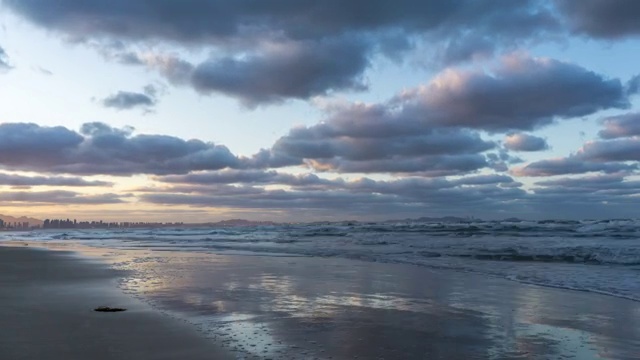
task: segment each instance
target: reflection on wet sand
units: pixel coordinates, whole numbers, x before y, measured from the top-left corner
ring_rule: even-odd
[[[630,359],[640,352],[639,303],[593,294],[539,287],[451,271],[437,271],[405,265],[379,264],[340,259],[247,256],[162,252],[130,257],[128,261],[118,261],[118,267],[131,271],[131,276],[122,283],[123,289],[143,296],[159,309],[189,320],[210,337],[232,349],[242,358],[356,358],[416,359],[433,358],[460,359],[529,359],[533,358]]]
[[[51,248],[72,250],[107,261],[128,274],[120,283],[124,291],[145,300],[162,312],[194,324],[207,336],[235,353],[238,359],[355,359],[636,359],[640,351],[640,303],[596,294],[527,285],[468,273],[432,270],[415,266],[374,263],[332,258],[284,257],[111,249],[49,244]]]

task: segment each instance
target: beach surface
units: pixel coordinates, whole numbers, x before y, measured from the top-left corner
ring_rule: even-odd
[[[126,275],[121,271],[115,271],[102,264],[82,259],[68,252],[25,249],[27,248],[0,247],[0,359],[12,360],[23,359],[136,359],[227,359],[233,357],[204,337],[191,326],[177,319],[163,315],[142,302],[124,294],[117,287],[117,279]],[[92,310],[99,306],[124,307],[127,311],[115,313],[100,313]]]
[[[605,295],[530,285],[476,274],[399,264],[386,264],[347,259],[231,252],[221,253],[79,248],[64,243],[57,248],[77,250],[98,260],[89,261],[66,252],[44,251],[0,247],[1,310],[0,358],[14,359],[111,359],[471,359],[637,359],[640,352],[640,303]],[[92,309],[99,305],[128,307],[128,312],[109,314],[94,313]],[[111,264],[113,271],[100,263]]]

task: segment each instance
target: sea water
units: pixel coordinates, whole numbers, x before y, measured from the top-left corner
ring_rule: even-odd
[[[371,262],[400,263],[426,267],[478,273],[525,283],[600,293],[640,301],[640,220],[623,219],[617,220],[551,221],[490,221],[434,222],[401,221],[393,222],[349,222],[230,227],[197,227],[142,229],[50,229],[25,232],[0,232],[0,240],[21,240],[51,242],[70,241],[96,247],[197,252],[211,252],[223,254],[261,254],[267,256],[284,256],[338,257]]]

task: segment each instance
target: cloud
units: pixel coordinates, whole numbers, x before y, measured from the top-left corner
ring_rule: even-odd
[[[604,201],[615,200],[616,197],[640,194],[640,181],[634,180],[625,180],[625,174],[617,174],[594,175],[575,178],[569,178],[567,177],[554,180],[541,181],[536,183],[540,188],[535,189],[536,194],[543,195],[552,194],[563,195],[577,195],[598,196]]]
[[[616,173],[622,171],[633,171],[638,169],[637,164],[629,164],[618,162],[589,162],[573,157],[549,160],[543,160],[531,163],[523,167],[516,168],[511,171],[515,176],[529,176],[533,177],[550,176],[573,174],[581,174],[593,172]]]
[[[528,152],[547,150],[549,147],[545,139],[528,134],[520,133],[513,134],[509,134],[505,139],[504,144],[505,148],[515,151],[524,151]]]
[[[139,4],[124,0],[113,0],[107,7],[100,0],[89,0],[81,3],[73,0],[5,0],[4,4],[16,13],[49,30],[60,32],[72,42],[99,44],[108,49],[98,50],[122,64],[150,64],[130,49],[141,44],[166,44],[187,49],[208,49],[217,56],[198,64],[193,64],[174,55],[169,56],[163,66],[157,68],[173,82],[180,80],[205,93],[214,92],[236,97],[249,106],[283,101],[290,98],[303,99],[335,91],[363,89],[362,75],[376,56],[388,56],[398,61],[417,43],[427,44],[432,50],[427,53],[448,65],[469,60],[481,54],[492,54],[504,48],[511,48],[558,31],[559,21],[546,4],[533,0],[517,2],[497,1],[482,3],[472,0],[451,1],[441,0],[424,1],[401,0],[391,4],[385,0],[344,2],[332,0],[319,3],[306,1],[275,1],[222,3],[216,0],[201,0],[194,2],[167,2],[149,1]],[[192,80],[184,82],[184,78],[192,75]]]
[[[601,138],[606,139],[611,139],[625,137],[636,136],[640,136],[640,113],[627,113],[627,114],[609,117],[604,119],[603,122],[605,128],[598,133]]]
[[[189,84],[191,81],[195,66],[189,62],[180,58],[178,54],[165,54],[149,52],[143,54],[131,53],[126,53],[126,55],[117,55],[120,62],[132,65],[144,65],[158,72],[173,84],[180,85]]]
[[[490,185],[510,186],[516,182],[509,176],[495,174],[470,176],[447,179],[443,178],[407,177],[394,180],[373,180],[367,177],[348,181],[342,178],[327,179],[311,173],[297,175],[272,171],[224,169],[226,170],[204,172],[184,175],[173,175],[156,177],[155,180],[171,185],[170,187],[146,188],[138,189],[145,192],[192,193],[216,194],[245,193],[262,193],[269,190],[255,186],[278,185],[297,190],[325,190],[329,191],[338,190],[347,190],[358,193],[374,193],[412,196],[428,190],[432,191],[460,187],[480,187]]]
[[[36,169],[40,166],[50,163],[55,163],[65,157],[67,152],[77,148],[83,141],[83,137],[77,133],[60,126],[52,127],[42,127],[38,125],[30,123],[2,123],[0,126],[0,163],[6,167],[11,167],[16,166],[16,171],[20,165],[32,166]]]
[[[640,16],[640,3],[634,0],[555,0],[559,8],[565,16],[572,30],[575,32],[597,38],[612,39],[640,35],[640,23],[637,21]]]
[[[640,138],[635,137],[633,138],[625,138],[606,141],[597,141],[587,142],[578,152],[576,156],[589,161],[602,162],[606,162],[615,161],[619,162],[630,161],[640,161]]]
[[[291,130],[289,134],[278,139],[273,147],[273,151],[307,159],[326,159],[339,157],[347,160],[362,161],[389,158],[396,156],[409,157],[429,155],[463,154],[476,153],[491,149],[496,145],[492,143],[482,140],[479,134],[466,130],[452,129],[426,128],[414,135],[408,134],[379,134],[356,133],[353,128],[345,128],[349,133],[340,133],[338,128],[326,129],[332,124],[326,123],[307,128],[298,128]],[[403,127],[402,123],[398,122],[398,128]],[[338,130],[338,133],[331,133],[332,130]]]
[[[455,184],[460,185],[480,185],[497,184],[501,184],[501,185],[514,183],[514,179],[509,176],[505,175],[494,174],[489,175],[483,175],[469,176],[451,181]]]
[[[255,185],[275,185],[284,186],[297,191],[333,191],[338,190],[359,193],[366,193],[411,196],[416,196],[427,191],[432,191],[459,187],[497,185],[509,187],[516,183],[510,176],[496,174],[469,176],[455,179],[415,177],[407,177],[395,180],[385,181],[378,181],[367,178],[360,178],[356,180],[348,181],[342,178],[330,179],[322,178],[315,174],[302,174],[296,175],[274,171],[242,170],[222,170],[195,174],[156,177],[156,180],[167,184],[173,184],[169,187],[153,188],[144,188],[138,190],[145,192],[178,193],[198,193],[212,195],[216,194],[228,196],[232,194],[263,193],[265,189]],[[236,184],[232,186],[225,185]]]
[[[132,135],[133,128],[115,129],[103,123],[87,123],[83,125],[80,133],[61,127],[45,127],[34,124],[16,123],[2,123],[0,127],[0,166],[14,170],[18,170],[88,175],[100,174],[115,175],[148,174],[177,174],[200,170],[215,170],[238,165],[238,159],[224,146],[208,143],[198,140],[185,140],[171,136],[157,135]]]
[[[473,35],[468,36],[463,38],[455,39],[446,44],[441,51],[440,57],[439,61],[443,64],[454,64],[464,62],[476,58],[491,58],[496,51],[497,50],[494,42],[489,37],[481,37]]]
[[[205,177],[195,178],[187,176],[181,177],[189,185],[178,185],[167,188],[151,189],[139,196],[142,201],[158,204],[178,204],[205,207],[213,206],[246,209],[274,209],[299,212],[302,208],[315,213],[328,211],[335,212],[337,208],[343,213],[366,214],[370,216],[383,214],[388,218],[390,212],[424,211],[433,212],[435,208],[442,214],[464,205],[466,210],[487,206],[508,207],[507,202],[527,195],[510,177],[501,175],[480,175],[455,179],[413,177],[386,181],[378,181],[366,178],[349,181],[341,179],[311,179],[283,189],[268,189],[264,187],[225,185],[211,183],[201,184]],[[289,175],[269,172],[259,178],[271,178],[263,184],[279,184],[279,175]],[[223,178],[233,174],[223,171],[206,174],[208,180],[221,178],[219,173],[225,173]],[[255,171],[251,171],[252,178],[258,175]],[[171,181],[177,181],[179,177],[171,177]],[[234,171],[233,176],[237,179],[238,171]],[[194,179],[196,184],[190,185]],[[304,175],[298,178],[308,178]]]
[[[633,77],[627,82],[627,93],[631,95],[640,93],[640,75],[637,75]]]
[[[605,190],[609,189],[613,186],[616,186],[624,181],[625,177],[624,173],[614,173],[610,174],[603,174],[580,177],[567,177],[551,180],[538,181],[534,184],[541,186],[559,188],[577,188],[593,190]],[[632,183],[637,185],[637,181]]]
[[[357,1],[347,4],[340,1],[325,1],[321,3],[313,3],[306,1],[274,1],[221,3],[215,0],[181,3],[148,1],[143,4],[135,4],[125,0],[113,0],[108,7],[98,0],[90,0],[80,3],[73,0],[4,0],[5,4],[23,16],[44,27],[61,31],[77,38],[96,37],[108,37],[124,40],[162,40],[179,42],[224,44],[242,37],[282,36],[289,39],[321,39],[348,33],[376,33],[388,30],[401,29],[408,33],[421,33],[428,32],[455,36],[458,32],[495,33],[501,37],[529,35],[556,26],[556,21],[545,5],[535,1],[523,1],[517,4],[506,1],[480,3],[470,0],[454,2],[443,0],[430,1],[400,0],[390,4],[384,0],[366,1]]]
[[[512,170],[513,174],[519,176],[548,176],[570,174],[578,174],[594,172],[614,173],[637,170],[640,159],[640,137],[628,137],[640,134],[636,125],[638,121],[638,115],[634,113],[622,115],[604,119],[605,129],[599,132],[601,138],[613,140],[599,141],[590,141],[586,143],[574,154],[564,158],[538,161],[529,164]]]
[[[194,64],[181,58],[175,54],[145,53],[108,53],[106,57],[115,58],[120,62],[131,65],[142,65],[157,71],[175,85],[187,85],[202,94],[218,93],[237,98],[249,109],[264,104],[279,103],[289,99],[305,99],[339,90],[361,91],[367,88],[363,76],[363,72],[367,66],[372,48],[370,42],[363,38],[345,37],[327,40],[278,42],[263,44],[239,56],[213,57],[200,63]]]
[[[533,177],[550,176],[572,174],[580,174],[592,172],[616,173],[622,171],[630,171],[638,168],[637,164],[628,164],[616,162],[590,162],[575,156],[570,157],[555,159],[536,161],[522,167],[515,168],[510,172],[517,176],[529,176]]]
[[[396,100],[401,106],[407,117],[421,117],[425,122],[447,126],[457,126],[481,129],[496,132],[514,130],[531,130],[552,123],[555,119],[571,118],[588,115],[603,109],[614,108],[628,108],[629,104],[620,80],[609,79],[576,65],[547,58],[533,58],[516,54],[505,57],[492,74],[480,71],[465,71],[449,69],[439,74],[427,85],[406,91],[398,96]]]
[[[364,89],[363,74],[376,56],[382,55],[399,59],[418,42],[429,47],[427,62],[448,66],[480,57],[488,57],[505,50],[517,49],[541,38],[565,35],[565,22],[575,31],[591,36],[609,38],[638,34],[637,15],[639,6],[633,1],[590,0],[583,2],[557,0],[553,5],[543,0],[478,2],[471,0],[452,1],[440,0],[425,1],[403,0],[391,4],[382,0],[349,3],[331,0],[320,3],[277,1],[221,3],[215,0],[201,0],[194,2],[146,2],[139,4],[123,0],[111,1],[109,6],[98,0],[79,1],[69,0],[5,0],[3,5],[44,28],[62,33],[71,41],[95,44],[108,57],[125,64],[142,64],[157,69],[172,82],[186,84],[203,93],[220,93],[237,98],[248,106],[281,102],[287,99],[305,99],[330,92]],[[572,82],[557,92],[562,95],[557,105],[566,108],[562,100],[575,102],[568,110],[578,114],[591,112],[615,100],[615,84],[598,84],[605,79],[576,67],[554,63],[540,73],[533,74],[541,65],[529,61],[522,68],[533,65],[528,81],[532,86],[539,75],[541,84],[561,72],[566,73],[562,80]],[[192,63],[175,54],[136,53],[132,48],[159,43],[185,49],[206,49],[215,55],[201,63]],[[469,75],[467,85],[478,85],[472,90],[491,85],[492,79]],[[513,90],[497,75],[492,88],[496,92]],[[537,124],[550,122],[545,113],[532,112],[530,121]],[[530,92],[520,105],[530,107],[536,92]],[[597,101],[590,109],[583,99],[589,95]],[[522,130],[530,130],[534,124],[523,124]],[[496,122],[501,121],[503,115],[497,114]],[[584,85],[584,91],[574,92]],[[577,94],[573,100],[569,94]]]
[[[120,110],[124,110],[136,108],[140,107],[145,108],[153,107],[156,103],[156,100],[147,94],[134,92],[118,91],[118,92],[109,96],[102,100],[103,107],[113,108]]]
[[[630,172],[614,172],[609,174],[539,181],[531,191],[525,191],[520,183],[506,175],[492,174],[447,178],[405,177],[393,180],[376,180],[369,178],[361,178],[353,180],[335,179],[315,179],[295,185],[284,185],[294,177],[306,178],[309,174],[295,175],[264,171],[223,170],[189,175],[163,177],[155,179],[169,185],[140,190],[140,201],[165,205],[185,205],[200,208],[224,208],[234,212],[252,215],[273,209],[283,216],[314,221],[319,217],[338,218],[353,216],[365,219],[390,218],[389,214],[393,213],[393,218],[424,216],[464,215],[481,213],[486,217],[581,218],[599,216],[625,216],[637,206],[637,199],[632,197],[640,193],[640,181],[624,179]]]
[[[310,165],[317,171],[335,171],[345,173],[378,173],[382,172],[395,173],[418,173],[424,176],[433,177],[460,175],[476,171],[488,166],[485,156],[474,154],[468,154],[466,155],[454,155],[426,156],[405,158],[401,157],[392,157],[376,160],[354,161],[340,159],[322,160],[314,160],[310,161]]]
[[[113,183],[102,181],[88,181],[84,179],[76,177],[44,176],[26,176],[4,173],[0,173],[0,185],[21,186],[65,186],[78,187],[101,186],[111,186]]]
[[[387,102],[375,104],[350,103],[334,104],[326,109],[328,118],[316,125],[292,129],[269,149],[262,150],[250,159],[242,159],[246,168],[270,168],[306,164],[319,171],[358,172],[388,172],[395,173],[420,172],[427,176],[439,176],[468,173],[490,166],[501,171],[507,171],[507,164],[518,160],[507,155],[489,159],[483,153],[496,147],[494,142],[483,140],[477,130],[495,132],[533,129],[549,124],[557,119],[587,115],[603,109],[629,106],[620,81],[608,79],[575,65],[552,60],[513,55],[505,58],[493,74],[449,69],[438,75],[427,85],[404,91]],[[548,147],[545,140],[534,136],[518,133],[507,138],[507,148],[519,151],[539,151]]]
[[[184,175],[172,175],[157,177],[156,180],[167,183],[183,183],[204,185],[219,184],[275,184],[296,186],[319,185],[325,185],[333,182],[321,178],[314,174],[308,174],[296,175],[285,173],[280,173],[273,170],[268,171],[251,169],[247,170],[227,169],[222,170],[205,172],[192,173]]]
[[[292,42],[270,46],[259,54],[246,56],[240,59],[229,57],[221,59],[212,59],[198,65],[193,72],[191,79],[194,88],[202,93],[217,92],[239,98],[244,104],[251,107],[262,103],[279,102],[289,98],[305,99],[313,96],[322,95],[332,90],[364,90],[366,87],[361,76],[369,61],[367,54],[368,44],[361,39],[351,38],[342,38],[312,42]]]
[[[158,102],[158,96],[164,94],[166,91],[165,86],[161,84],[159,85],[149,84],[144,86],[142,92],[136,92],[120,91],[105,98],[101,102],[104,107],[117,109],[118,110],[126,110],[138,108],[142,108],[145,113],[152,111],[152,109]]]
[[[399,113],[382,105],[353,104],[337,109],[329,119],[314,126],[293,128],[288,134],[277,140],[271,149],[260,152],[251,159],[246,161],[247,166],[255,168],[297,165],[305,163],[320,171],[359,172],[418,172],[438,174],[474,171],[487,165],[484,156],[478,154],[496,147],[495,143],[483,140],[477,132],[464,129],[435,127],[424,124],[413,118],[405,118]]]
[[[9,59],[7,54],[5,50],[0,46],[0,70],[7,70],[12,68],[9,63]]]
[[[62,205],[75,205],[80,204],[84,205],[115,204],[123,203],[122,195],[111,194],[89,195],[82,194],[75,192],[58,190],[56,191],[41,191],[37,192],[31,191],[8,191],[0,192],[0,201],[13,205],[17,205],[24,203],[31,206],[55,204]]]
[[[598,134],[603,138],[613,140],[597,141],[588,141],[574,154],[567,157],[547,160],[536,161],[524,166],[512,169],[512,174],[519,176],[549,176],[569,174],[581,174],[591,172],[613,173],[637,170],[640,159],[640,137],[625,137],[635,135],[637,131],[635,123],[638,115],[632,113],[604,119],[605,129]]]

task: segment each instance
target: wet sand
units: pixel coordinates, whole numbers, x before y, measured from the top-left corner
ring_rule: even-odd
[[[637,359],[640,352],[640,303],[603,295],[528,285],[474,274],[404,265],[373,263],[347,259],[257,255],[138,250],[82,250],[121,270],[115,273],[96,263],[90,263],[63,253],[0,248],[0,277],[3,288],[1,303],[0,358],[56,358],[37,356],[57,351],[67,356],[57,358],[96,358],[107,353],[117,359],[222,359],[226,358],[251,359],[599,359]],[[132,307],[132,312],[109,314],[92,313],[90,309],[99,305]],[[121,276],[120,289],[152,305],[156,312],[116,291],[114,275]],[[187,320],[189,325],[158,314],[163,313]],[[50,306],[58,310],[57,315],[48,315]],[[198,333],[208,338],[204,343]]]
[[[117,279],[125,274],[108,268],[100,263],[83,260],[69,253],[4,247],[0,247],[0,359],[12,360],[23,359],[98,359],[227,359],[233,357],[186,323],[151,310],[148,305],[123,294],[117,287]],[[93,312],[94,308],[102,305],[124,307],[128,311],[116,313],[105,313]]]

